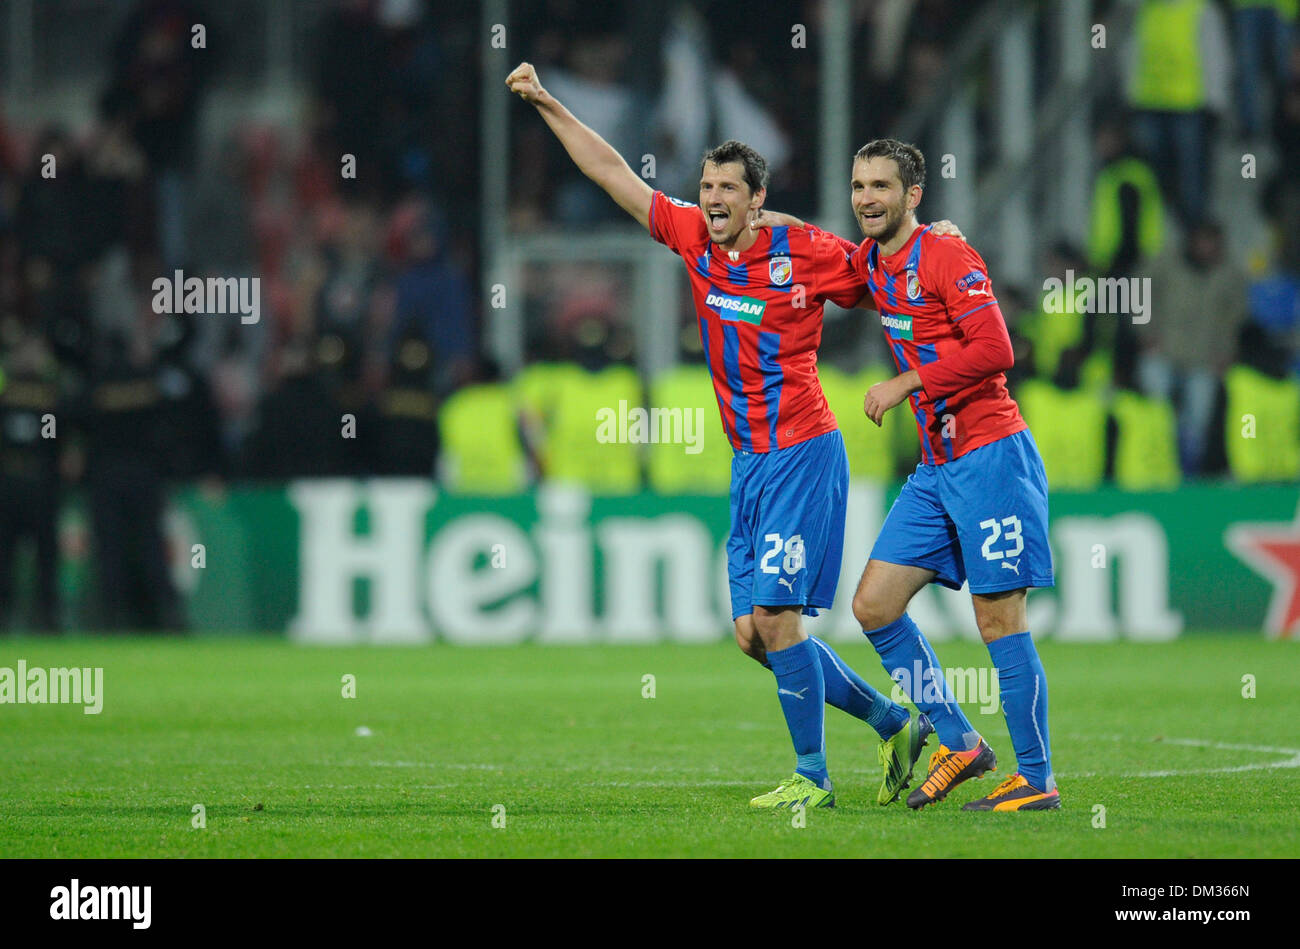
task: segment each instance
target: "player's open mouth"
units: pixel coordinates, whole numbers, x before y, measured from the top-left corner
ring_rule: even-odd
[[[865,211],[860,213],[860,217],[865,221],[871,221],[873,222],[883,220],[885,216],[885,212],[882,210],[877,210],[875,211]]]
[[[720,230],[724,228],[729,220],[730,215],[724,212],[712,211],[708,213],[711,227]]]

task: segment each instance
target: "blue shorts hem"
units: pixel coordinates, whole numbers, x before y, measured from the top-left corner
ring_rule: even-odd
[[[820,601],[812,602],[806,602],[798,600],[788,601],[789,602],[775,601],[755,604],[751,604],[749,610],[742,612],[733,612],[732,617],[733,622],[741,616],[752,615],[754,605],[769,606],[801,606],[805,615],[818,616],[817,610],[828,610],[832,609],[832,603]]]
[[[972,594],[983,594],[1003,592],[1025,588],[1049,588],[1055,585],[1054,577],[1031,577],[1025,581],[1016,580],[1003,584],[982,584],[977,587],[973,585],[969,588]]]
[[[898,559],[890,559],[872,554],[868,559],[874,559],[882,562],[900,566],[909,566],[936,571],[936,576],[931,582],[940,584],[950,589],[960,590],[964,581],[958,581],[951,577],[944,575],[942,565],[912,560]]]

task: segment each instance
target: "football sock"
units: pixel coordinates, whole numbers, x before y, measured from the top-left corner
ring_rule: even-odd
[[[826,703],[868,723],[884,740],[894,735],[910,720],[908,711],[889,697],[877,691],[844,662],[828,644],[815,637],[810,637],[821,663]]]
[[[928,716],[944,746],[954,751],[965,751],[977,747],[980,737],[962,711],[951,692],[933,649],[907,613],[903,613],[898,619],[880,628],[863,632],[877,650],[887,674],[896,681],[902,680],[904,692],[917,708]]]
[[[1045,672],[1028,631],[1000,638],[986,645],[997,670],[1002,706],[1018,764],[1018,770],[1032,786],[1041,791],[1049,792],[1056,786],[1051,766],[1047,713],[1048,694]]]
[[[798,759],[796,771],[823,787],[830,787],[826,763],[824,737],[824,713],[825,687],[817,647],[808,639],[781,650],[766,652],[778,684],[778,695]]]

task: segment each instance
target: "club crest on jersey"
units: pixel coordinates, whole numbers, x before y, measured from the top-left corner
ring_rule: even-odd
[[[760,325],[766,306],[766,301],[723,293],[712,286],[706,296],[706,305],[715,312],[721,319],[731,321],[741,321],[756,325]]]
[[[906,278],[906,290],[907,296],[910,301],[918,301],[921,297],[921,289],[917,272],[913,270],[908,270]]]
[[[770,283],[775,286],[783,286],[789,283],[792,277],[792,262],[790,256],[776,256],[769,259],[769,275]]]

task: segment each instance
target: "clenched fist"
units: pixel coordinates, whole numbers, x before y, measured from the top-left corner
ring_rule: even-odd
[[[532,101],[541,97],[546,92],[541,86],[535,69],[531,63],[523,62],[511,72],[505,81],[508,88],[526,101]]]

